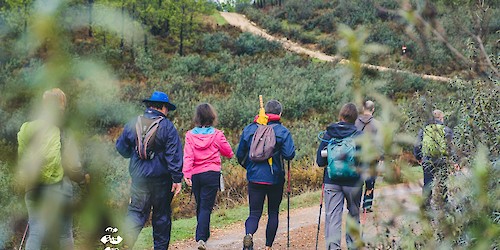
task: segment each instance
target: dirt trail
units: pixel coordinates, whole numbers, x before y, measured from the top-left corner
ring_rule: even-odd
[[[364,239],[370,241],[371,238],[381,234],[381,229],[376,227],[372,221],[380,222],[390,220],[393,212],[392,209],[402,204],[403,208],[407,211],[414,211],[418,209],[417,205],[410,199],[410,195],[418,195],[421,191],[420,185],[402,185],[390,186],[375,190],[375,201],[374,212],[366,214],[366,220],[363,225]],[[319,211],[319,204],[316,206],[292,210],[290,218],[290,249],[315,249],[317,226]],[[241,249],[242,245],[242,239],[244,235],[244,222],[239,222],[222,229],[216,230],[212,230],[210,239],[207,244],[207,249]],[[280,213],[280,222],[273,249],[286,249],[287,241],[287,235],[286,230],[287,224],[286,211]],[[264,215],[260,222],[258,231],[254,236],[254,243],[255,249],[264,249],[265,243],[265,230],[267,219]],[[178,242],[172,245],[171,249],[196,249],[196,244],[193,239],[186,241]],[[319,238],[319,249],[324,249],[324,209],[322,214]],[[395,223],[404,223],[402,218],[395,217]],[[344,209],[344,217],[348,213]]]
[[[231,25],[239,28],[243,31],[253,33],[271,41],[276,41],[282,44],[284,48],[290,51],[301,54],[305,54],[311,57],[324,61],[332,62],[336,61],[342,64],[348,64],[350,61],[337,56],[331,56],[321,52],[305,48],[300,45],[285,38],[280,39],[267,33],[265,30],[259,27],[254,23],[249,20],[242,14],[226,12],[220,12],[223,18]],[[413,75],[425,79],[444,82],[448,82],[452,79],[450,78],[439,76],[422,74],[380,66],[365,64],[361,64],[362,67],[385,72],[393,72]]]

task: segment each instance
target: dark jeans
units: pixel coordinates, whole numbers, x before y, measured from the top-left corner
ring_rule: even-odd
[[[197,204],[196,208],[197,220],[196,235],[195,237],[196,241],[202,240],[206,242],[210,236],[210,216],[214,206],[218,189],[219,189],[220,179],[220,172],[209,171],[207,172],[200,173],[192,176],[192,190]]]
[[[124,239],[129,246],[133,246],[137,238],[145,223],[149,218],[152,209],[152,219],[154,246],[154,250],[163,249],[161,250],[168,249],[170,239],[171,227],[171,202],[174,194],[171,192],[172,182],[169,177],[164,179],[147,179],[139,181],[133,181],[131,188],[131,201],[128,207],[127,222],[128,224],[127,235]]]
[[[374,196],[374,189],[376,178],[377,177],[371,177],[365,181],[365,188],[363,196],[363,209],[371,209],[373,204]],[[372,190],[370,194],[366,194],[368,190]]]
[[[424,179],[423,194],[426,206],[429,206],[432,196],[433,183],[434,183],[436,176],[436,171],[440,169],[444,171],[446,170],[447,166],[446,158],[439,158],[435,159],[429,158],[424,158],[422,163]],[[445,187],[442,191],[443,191],[443,197],[445,201],[447,200],[446,193],[447,191]],[[443,175],[444,181],[446,180],[447,174]]]
[[[278,227],[278,223],[279,207],[282,200],[283,190],[284,183],[276,185],[266,185],[264,184],[248,183],[248,190],[250,214],[245,223],[246,234],[253,234],[257,231],[260,218],[262,216],[264,201],[267,195],[268,203],[268,221],[266,229],[266,246],[271,247],[274,241]]]

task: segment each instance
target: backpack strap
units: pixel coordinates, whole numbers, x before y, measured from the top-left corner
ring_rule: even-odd
[[[144,159],[148,158],[147,150],[149,142],[156,132],[160,122],[163,120],[163,116],[158,116],[151,119],[155,119],[154,120],[148,127],[145,131],[142,130],[143,126],[142,121],[143,115],[139,115],[137,119],[136,125],[137,147],[137,151],[139,155],[139,158]],[[143,137],[143,134],[146,130],[146,133]],[[150,118],[145,118],[148,119]]]
[[[136,146],[138,150],[137,151],[139,155],[139,159],[140,157],[142,160],[143,156],[141,150],[143,148],[142,131],[142,115],[139,115],[136,122]]]
[[[323,131],[319,132],[318,136],[317,136],[319,140],[323,142],[328,143],[331,141],[329,140],[327,140],[323,138],[325,133],[326,133],[326,131]]]
[[[359,131],[364,131],[364,130],[367,124],[368,125],[373,120],[373,116],[372,119],[371,117],[367,123],[364,123],[359,117],[358,120],[360,121],[364,124],[363,128]]]

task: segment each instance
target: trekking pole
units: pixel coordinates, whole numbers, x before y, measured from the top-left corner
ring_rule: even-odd
[[[318,250],[319,235],[320,229],[321,214],[322,210],[324,194],[324,182],[322,185],[321,195],[320,204],[319,216],[318,219],[318,223],[316,239],[316,248],[314,249]]]
[[[362,216],[360,228],[361,232],[361,237],[363,237],[364,230],[363,229],[365,228],[363,228],[365,224],[367,215],[367,210],[365,209],[363,209],[363,216]]]
[[[19,248],[19,250],[21,250],[25,240],[29,226],[29,222],[26,226],[26,228],[21,242]]]
[[[287,187],[287,209],[287,249],[289,249],[290,245],[290,201],[291,185],[290,181],[291,177],[290,170],[290,160],[288,160],[288,172],[287,176],[288,180]]]

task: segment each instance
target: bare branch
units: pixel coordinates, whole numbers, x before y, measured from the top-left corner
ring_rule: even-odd
[[[498,69],[494,66],[489,57],[486,51],[483,43],[480,37],[481,36],[474,36],[474,37],[478,43],[480,51],[484,58],[488,67],[492,70],[496,77],[500,77],[500,75]]]
[[[472,65],[473,63],[468,59],[447,41],[447,39],[438,31],[433,27],[419,15],[417,14],[416,16],[418,20],[422,22],[425,26],[431,30],[438,40],[445,44],[446,47],[459,59],[468,66]]]

